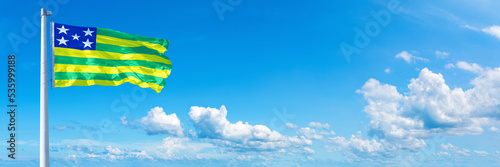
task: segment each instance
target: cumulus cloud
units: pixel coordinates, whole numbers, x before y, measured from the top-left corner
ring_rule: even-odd
[[[446,83],[442,75],[434,73],[426,68],[423,68],[417,78],[412,79],[408,85],[408,92],[400,93],[396,87],[388,84],[383,84],[375,79],[370,79],[356,92],[362,94],[367,104],[363,110],[371,120],[368,129],[368,133],[371,137],[376,136],[378,141],[370,142],[373,146],[371,150],[385,150],[375,155],[391,156],[391,153],[403,150],[414,152],[427,146],[424,140],[437,135],[476,135],[480,134],[484,131],[482,126],[489,125],[497,121],[500,117],[500,68],[491,69],[487,68],[477,77],[471,81],[472,88],[465,91],[460,88],[451,89]],[[348,148],[349,141],[341,137],[329,138],[330,142],[337,145],[344,143],[344,148]],[[350,148],[351,152],[357,155],[372,155],[362,153],[367,152],[360,149]],[[464,149],[456,151],[456,154],[465,156],[470,155],[470,151]],[[359,139],[361,134],[351,136],[352,140]]]
[[[495,127],[490,127],[489,130],[493,132],[500,132],[500,129]]]
[[[128,121],[126,117],[124,116],[123,115],[120,119],[121,121],[122,126],[123,125],[127,125],[128,123]]]
[[[478,74],[480,74],[484,72],[484,68],[481,66],[475,63],[468,63],[464,61],[459,61],[456,63],[456,67],[457,67],[464,70],[472,72]]]
[[[169,159],[173,157],[174,157],[174,153],[179,152],[186,149],[187,148],[186,144],[189,138],[166,137],[168,138],[164,138],[162,144],[159,148],[164,150],[161,152],[164,153],[163,156],[165,159]]]
[[[290,129],[294,129],[298,128],[298,126],[292,123],[286,123],[285,126]]]
[[[246,122],[244,123],[240,121],[233,123],[229,122],[226,117],[228,113],[224,105],[219,109],[206,107],[208,108],[193,106],[189,113],[190,118],[198,132],[198,138],[205,138],[209,141],[217,145],[238,150],[242,149],[246,149],[258,151],[267,150],[278,150],[284,148],[299,147],[312,144],[312,141],[304,137],[291,137],[280,134],[279,132],[270,130],[267,126],[261,125],[251,125]]]
[[[296,156],[298,154],[307,155],[311,155],[316,154],[315,150],[312,149],[308,147],[304,147],[299,149],[294,149],[290,151],[291,152],[287,154],[290,155]]]
[[[482,31],[499,39],[500,41],[500,26],[495,25],[485,28],[484,28],[480,30]]]
[[[445,68],[448,69],[455,68],[455,65],[451,63],[449,63],[445,65]]]
[[[105,148],[105,149],[107,153],[114,155],[121,155],[123,154],[123,150],[122,152],[119,148],[114,148],[110,145]]]
[[[73,129],[75,128],[71,126],[54,126],[54,129],[58,130]]]
[[[419,150],[427,146],[424,140],[411,138],[407,139],[394,140],[388,139],[379,139],[378,141],[374,139],[370,139],[362,135],[360,131],[355,134],[348,140],[343,137],[329,137],[326,141],[332,145],[326,145],[327,151],[341,151],[348,156],[356,158],[368,159],[377,158],[390,158],[395,157],[404,153],[415,153]]]
[[[120,121],[122,125],[129,128],[136,129],[140,127],[141,125],[139,121],[141,120],[131,120],[131,119],[124,116],[122,116],[121,118],[120,116]]]
[[[207,143],[196,143],[186,137],[167,137],[165,138],[164,138],[161,144],[158,148],[157,154],[156,156],[161,159],[168,159],[170,160],[175,159],[188,158],[192,158],[197,155],[197,153],[201,150],[209,148],[214,148],[213,144]]]
[[[184,136],[183,132],[184,130],[181,126],[180,120],[179,119],[175,113],[168,115],[163,111],[163,108],[159,107],[155,107],[148,112],[148,115],[140,119],[140,123],[147,132],[149,135],[164,134],[172,135],[177,136]]]
[[[447,152],[438,152],[437,155],[439,156],[450,157],[451,155]]]
[[[297,133],[300,135],[302,135],[309,139],[321,140],[326,135],[335,135],[335,132],[333,131],[328,131],[330,132],[324,131],[319,131],[314,129],[308,128],[310,127],[307,127],[303,128],[297,129]]]
[[[467,150],[467,149],[455,146],[451,145],[453,144],[447,143],[449,144],[440,144],[440,148],[444,150],[447,150],[452,151],[458,155],[461,156],[470,156],[470,150]]]
[[[94,150],[85,146],[81,146],[79,147],[74,145],[70,146],[72,145],[67,145],[67,148],[70,149],[77,151],[81,151],[85,153],[93,153],[94,151]]]
[[[137,158],[142,160],[143,159],[147,159],[154,160],[152,156],[148,155],[146,151],[142,150],[140,151],[132,151],[128,153],[127,157],[132,157]]]
[[[327,123],[321,124],[323,123],[317,122],[310,122],[308,125],[311,127],[315,128],[319,128],[328,129],[330,128],[330,125]]]
[[[68,155],[68,156],[64,158],[67,160],[72,161],[76,163],[78,162],[78,159],[76,155]]]
[[[378,136],[380,138],[388,138],[409,139],[409,137],[420,138],[425,138],[430,137],[436,134],[457,135],[474,135],[481,134],[483,130],[481,126],[497,119],[499,114],[498,109],[500,102],[500,83],[500,69],[489,70],[482,75],[476,78],[471,82],[474,87],[464,92],[461,88],[451,89],[446,85],[442,75],[433,73],[425,67],[420,73],[419,77],[411,80],[408,86],[409,92],[403,95],[398,92],[395,86],[381,83],[374,79],[368,80],[362,88],[356,92],[363,94],[365,99],[368,103],[364,110],[372,120],[370,122],[370,134]]]
[[[332,146],[327,148],[332,150],[335,151],[342,151],[353,155],[357,157],[366,157],[381,156],[385,155],[383,145],[374,139],[368,140],[370,139],[365,139],[361,134],[361,132],[357,132],[356,134],[352,135],[350,139],[346,139],[345,137],[334,137],[328,138],[327,142],[332,144]]]
[[[387,68],[383,71],[388,74],[391,72],[390,68]]]
[[[90,160],[95,160],[114,161],[127,159],[131,159],[131,158],[140,160],[147,159],[153,160],[154,159],[143,150],[136,150],[122,149],[109,145],[103,148],[102,147],[98,150],[95,151],[84,146],[80,146],[80,147],[72,145],[67,145],[66,148],[68,150],[73,150],[75,154],[75,155],[71,156],[71,160],[75,162],[77,162],[77,160],[89,161]]]
[[[408,63],[415,62],[416,60],[425,61],[430,61],[427,59],[415,56],[406,51],[403,51],[399,53],[394,57],[399,58],[401,58],[402,59]]]
[[[316,154],[315,150],[312,149],[308,147],[304,147],[301,149],[296,149],[292,150],[290,154],[297,155],[295,154],[300,154],[309,155]]]
[[[449,54],[448,52],[445,52],[437,50],[436,49],[435,54],[438,58],[446,58],[450,55]]]
[[[107,146],[104,152],[102,153],[95,153],[87,154],[86,157],[81,157],[84,158],[89,158],[94,159],[96,158],[108,161],[114,161],[132,158],[137,159],[148,159],[153,160],[154,158],[148,154],[143,150],[132,150],[124,149],[126,150],[121,150],[118,148],[114,148],[111,146]]]
[[[309,154],[315,154],[315,151],[313,149],[306,147],[304,147],[304,153]]]
[[[56,143],[52,144],[51,151],[53,152],[57,151],[63,154],[72,155],[72,154],[76,155],[75,159],[84,161],[93,160],[113,161],[130,160],[134,161],[147,159],[152,160],[158,159],[165,160],[188,160],[209,158],[209,159],[222,154],[214,151],[215,147],[213,144],[207,142],[196,140],[186,137],[180,137],[168,136],[159,142],[147,143],[135,143],[132,145],[127,145],[105,142],[97,142],[91,141],[83,143],[88,140],[67,140],[60,143]],[[87,144],[92,147],[88,147],[81,144]],[[121,147],[116,147],[116,145],[121,145]],[[228,156],[230,154],[224,154],[224,156]],[[215,153],[211,155],[206,153],[211,153]]]
[[[482,151],[474,150],[474,153],[478,156],[485,156],[489,155],[489,153],[485,151]]]
[[[480,28],[468,25],[463,26],[468,29],[480,32],[483,32],[489,35],[491,35],[495,37],[500,40],[500,26],[496,25],[493,25],[489,27],[484,28]]]

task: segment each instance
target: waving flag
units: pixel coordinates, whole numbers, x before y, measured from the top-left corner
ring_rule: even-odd
[[[168,49],[169,41],[165,39],[153,38],[129,34],[103,28],[73,26],[64,24],[52,23],[54,63],[54,72],[53,74],[55,87],[81,86],[99,85],[108,86],[116,86],[128,82],[139,86],[143,88],[153,88],[158,94],[165,85],[165,79],[169,76],[172,66],[170,59],[163,54]]]

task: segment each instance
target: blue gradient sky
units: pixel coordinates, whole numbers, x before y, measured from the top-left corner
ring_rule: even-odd
[[[471,81],[489,74],[494,76],[500,60],[500,28],[495,30],[495,25],[500,25],[500,3],[491,0],[475,1],[401,1],[399,13],[392,13],[387,25],[382,27],[359,52],[351,55],[349,62],[339,46],[342,42],[353,45],[357,35],[355,27],[365,30],[365,26],[377,20],[369,12],[387,11],[388,0],[319,1],[311,2],[294,1],[284,2],[254,1],[230,1],[220,0],[199,2],[149,1],[125,1],[117,2],[64,0],[60,1],[27,2],[0,2],[3,14],[0,20],[0,32],[4,40],[0,41],[1,53],[6,56],[13,53],[17,55],[18,152],[16,161],[8,160],[6,149],[1,149],[0,164],[24,166],[38,166],[39,117],[39,12],[41,7],[46,7],[54,13],[52,21],[69,25],[101,27],[139,35],[169,39],[171,43],[166,54],[173,63],[172,73],[166,80],[166,86],[159,95],[150,89],[143,89],[128,83],[115,87],[98,86],[57,88],[49,89],[49,121],[52,166],[91,166],[108,165],[129,166],[139,164],[143,166],[196,166],[208,164],[214,166],[329,166],[333,164],[344,166],[370,164],[389,165],[393,164],[428,165],[493,166],[500,163],[500,130],[498,96],[488,96],[490,108],[482,109],[471,107],[472,112],[479,110],[486,112],[482,116],[459,115],[463,108],[451,109],[447,115],[456,120],[441,120],[431,106],[413,104],[411,99],[399,103],[408,118],[424,121],[423,135],[411,137],[424,141],[426,145],[414,149],[384,144],[384,141],[401,142],[406,138],[391,138],[388,131],[376,133],[370,121],[389,121],[371,116],[365,107],[370,106],[370,99],[383,99],[378,103],[385,104],[384,98],[393,99],[382,86],[379,91],[366,88],[372,78],[387,86],[393,85],[402,96],[421,96],[408,87],[414,77],[426,80],[425,68],[431,71],[428,79],[440,73],[450,89],[461,88],[465,91],[476,87]],[[223,104],[227,109],[227,120],[232,124],[241,121],[250,125],[263,125],[283,136],[303,138],[313,143],[262,150],[248,145],[243,149],[235,146],[247,142],[228,138],[221,134],[209,136],[190,115],[192,105],[220,109]],[[174,114],[179,119],[184,135],[176,135],[163,130],[160,134],[148,134],[152,125],[142,121],[154,107],[161,107],[167,115]],[[429,93],[426,99],[440,106],[452,105],[440,101],[443,97]],[[500,86],[499,80],[487,80],[493,94]],[[311,137],[304,133],[306,126],[322,137]],[[17,44],[8,39],[17,35],[24,43]],[[7,139],[7,131],[2,127],[0,139]],[[483,119],[483,124],[473,126],[474,122],[476,117]],[[5,113],[0,120],[6,124],[8,119]],[[218,6],[228,10],[218,14]],[[318,122],[325,127],[315,126],[310,122]],[[6,82],[6,71],[0,77]],[[456,133],[450,127],[465,128],[459,129]],[[5,60],[0,68],[7,69]],[[363,141],[357,144],[349,138]],[[296,126],[285,127],[286,122]],[[227,140],[229,145],[219,144]],[[368,95],[370,91],[380,92]],[[57,5],[45,5],[49,2]]]

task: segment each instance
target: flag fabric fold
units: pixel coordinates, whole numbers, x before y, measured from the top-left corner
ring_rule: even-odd
[[[71,26],[66,24],[52,23],[53,39],[52,44],[54,56],[54,69],[53,73],[54,83],[54,87],[83,86],[97,85],[108,86],[116,86],[128,82],[139,86],[143,88],[150,88],[159,93],[165,85],[165,80],[171,72],[172,64],[170,60],[164,53],[168,49],[169,41],[165,39],[147,37],[129,34],[103,28]]]

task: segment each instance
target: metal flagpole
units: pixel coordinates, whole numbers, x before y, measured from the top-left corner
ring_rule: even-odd
[[[48,124],[48,100],[47,91],[48,93],[47,86],[47,44],[46,21],[46,17],[51,15],[51,12],[46,10],[47,9],[43,8],[41,10],[41,57],[40,80],[40,167],[49,167],[49,147]]]

